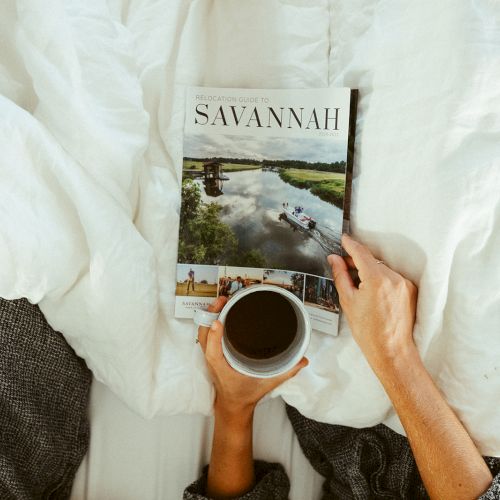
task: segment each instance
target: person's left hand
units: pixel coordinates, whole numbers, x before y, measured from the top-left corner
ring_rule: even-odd
[[[341,306],[351,328],[352,334],[371,366],[377,374],[391,367],[395,360],[401,360],[403,355],[419,356],[413,338],[413,330],[416,317],[417,289],[415,285],[381,261],[376,259],[368,248],[347,235],[343,235],[342,244],[350,257],[346,258],[336,255],[331,255],[327,258],[332,266],[332,271]],[[359,271],[360,286],[355,285],[349,273],[349,268],[355,268]]]
[[[222,349],[222,339],[224,328],[221,322],[215,321],[210,329],[206,327],[198,327],[198,340],[203,351],[216,392],[215,409],[220,409],[232,413],[236,413],[246,410],[252,411],[259,400],[281,384],[295,375],[308,364],[307,358],[303,358],[290,370],[284,374],[268,379],[251,377],[241,374],[232,368],[225,359]],[[224,297],[220,297],[207,309],[211,312],[220,312],[228,299]]]

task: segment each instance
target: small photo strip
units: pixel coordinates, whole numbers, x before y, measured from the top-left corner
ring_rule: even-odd
[[[238,267],[230,266],[219,266],[218,282],[219,286],[218,295],[223,296],[230,297],[240,289],[253,285],[263,283],[263,269],[257,268]]]
[[[278,286],[287,290],[294,294],[298,298],[303,302],[304,296],[304,291],[305,275],[302,273],[292,271],[269,269],[265,269],[263,275],[263,283],[266,284]]]
[[[333,280],[312,275],[306,275],[304,297],[304,305],[327,312],[339,314],[340,310],[339,296],[335,287]]]
[[[177,264],[176,296],[195,297],[217,297],[218,266],[201,265],[191,264]]]

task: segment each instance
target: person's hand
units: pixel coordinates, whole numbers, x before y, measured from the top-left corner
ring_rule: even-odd
[[[236,413],[246,410],[252,411],[259,400],[282,383],[291,378],[309,363],[304,357],[290,370],[284,374],[271,378],[266,379],[250,377],[239,373],[230,366],[223,355],[222,346],[223,326],[219,321],[215,321],[211,328],[199,327],[198,332],[198,340],[203,351],[216,392],[215,409],[232,413]],[[212,312],[220,312],[228,299],[224,297],[219,297],[208,309]]]
[[[349,256],[345,258],[333,255],[328,257],[343,310],[351,327],[353,335],[383,386],[404,428],[423,482],[430,497],[442,499],[465,499],[478,498],[491,485],[492,475],[479,451],[465,428],[446,401],[422,362],[413,340],[413,330],[415,319],[417,296],[417,289],[415,285],[376,259],[366,247],[347,236],[343,236],[342,243]],[[349,273],[349,268],[357,268],[360,280],[359,288],[355,286]]]
[[[368,248],[343,234],[342,243],[350,257],[343,258],[337,255],[330,255],[328,259],[339,296],[342,309],[346,316],[354,338],[376,372],[378,367],[389,362],[399,355],[415,349],[413,338],[413,328],[415,319],[417,296],[417,289],[415,285],[374,257]],[[359,288],[354,285],[348,268],[357,268],[360,281]]]

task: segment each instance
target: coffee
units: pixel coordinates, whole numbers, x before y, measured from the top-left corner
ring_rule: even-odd
[[[289,300],[282,295],[271,291],[260,291],[241,298],[228,312],[225,324],[226,335],[233,348],[248,358],[257,359],[264,359],[273,357],[283,352],[291,345],[297,333],[297,317],[293,307]]]

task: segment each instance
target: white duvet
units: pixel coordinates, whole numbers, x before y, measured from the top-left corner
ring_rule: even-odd
[[[185,85],[279,88],[348,86],[360,89],[351,232],[387,263],[417,282],[420,290],[415,337],[428,369],[484,453],[500,456],[500,4],[494,0],[421,0],[417,2],[389,0],[132,0],[128,1],[34,0],[3,0],[0,9],[0,297],[26,297],[39,305],[53,327],[60,330],[97,376],[133,409],[146,416],[192,412],[209,413],[213,396],[191,322],[173,319],[176,255],[179,199]],[[276,392],[307,415],[323,421],[363,427],[382,422],[402,431],[388,400],[344,325],[338,339],[315,332],[309,352],[310,366]]]

